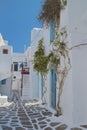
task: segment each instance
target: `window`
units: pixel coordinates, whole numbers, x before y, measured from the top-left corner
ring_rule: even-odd
[[[20,62],[18,63],[19,69],[21,71],[23,66],[23,62]]]
[[[50,25],[50,42],[53,42],[54,38],[54,34],[55,36],[54,31],[54,22],[51,22]]]
[[[3,49],[3,54],[8,54],[8,49]]]
[[[23,66],[26,67],[27,67],[27,62],[23,62]]]
[[[14,71],[18,71],[18,62],[14,62],[13,65],[14,63]]]
[[[5,79],[1,81],[1,84],[4,85],[6,84],[6,79]]]

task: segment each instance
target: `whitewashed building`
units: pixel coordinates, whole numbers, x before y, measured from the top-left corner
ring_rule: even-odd
[[[16,80],[18,81],[18,89],[21,96],[23,100],[29,99],[29,85],[30,87],[29,82],[29,67],[27,63],[27,58],[25,54],[23,53],[13,53],[12,56],[12,79],[13,81],[13,77],[16,76]]]
[[[86,59],[87,53],[87,45],[83,46],[81,45],[81,46],[74,48],[73,48],[71,53],[72,59],[72,78],[71,83],[72,85],[71,89],[73,97],[72,104],[72,114],[73,122],[82,124],[81,123],[85,124],[87,121],[87,106],[86,102],[87,94],[87,82],[86,78],[87,72],[87,57]],[[68,0],[67,10],[68,18],[68,24],[67,24],[69,36],[69,45],[70,43],[72,47],[73,46],[77,45],[87,43],[87,28],[86,30],[87,24],[87,1],[85,0]],[[71,96],[67,97],[70,98]],[[78,4],[78,9],[77,7]]]
[[[33,69],[33,66],[34,54],[37,49],[38,41],[42,38],[43,34],[43,29],[38,28],[34,28],[33,30],[32,28],[31,35],[31,46],[30,44],[31,50],[31,56],[30,69],[30,75],[31,85],[33,89],[32,94],[33,98],[38,99],[39,99],[39,89],[40,91],[39,86],[39,80],[38,73],[34,71],[36,70]]]
[[[71,66],[71,70],[70,70],[64,86],[63,92],[61,96],[61,105],[63,116],[66,121],[74,123],[83,124],[87,123],[87,105],[86,101],[87,95],[87,79],[86,81],[87,75],[87,57],[86,59],[87,53],[87,46],[83,44],[87,42],[87,28],[86,30],[87,22],[87,0],[67,0],[67,3],[66,8],[61,11],[60,24],[60,29],[66,26],[67,34],[68,32],[67,40],[67,44],[69,48],[74,47],[70,52]],[[13,53],[12,48],[12,47],[7,45],[5,41],[3,39],[1,35],[0,36],[0,91],[1,95],[6,95],[10,97],[12,81],[13,76],[16,75],[20,82],[19,84],[21,93],[23,99],[37,99],[41,100],[42,96],[42,92],[41,77],[33,68],[33,64],[34,54],[37,49],[38,43],[39,40],[43,38],[44,40],[44,45],[46,50],[46,54],[47,56],[52,49],[51,38],[51,25],[48,29],[44,26],[43,28],[33,28],[31,34],[31,42],[30,47],[26,50],[24,54],[17,53]],[[46,101],[49,107],[51,107],[55,112],[56,104],[57,106],[58,94],[58,85],[56,82],[56,74],[55,70],[56,69],[51,66],[49,69],[47,76],[46,85],[47,83]],[[24,71],[23,69],[22,67],[24,67]],[[78,9],[77,7],[78,4]]]
[[[87,32],[86,28],[87,24],[87,17],[86,19],[87,11],[87,1],[85,0],[84,1],[80,0],[67,0],[67,4],[66,8],[61,11],[60,24],[60,29],[65,26],[68,34],[67,41],[68,41],[67,44],[69,48],[81,44],[80,46],[79,47],[75,47],[70,51],[71,65],[71,69],[66,80],[65,84],[61,98],[61,105],[64,118],[66,120],[73,123],[85,124],[87,121],[87,106],[86,102],[87,94],[87,82],[86,78],[87,66],[87,61],[86,57],[87,53],[87,46],[81,45],[85,43],[87,43]],[[47,94],[46,98],[48,106],[54,109],[56,109],[55,108],[57,104],[58,89],[54,88],[59,84],[56,84],[56,77],[55,68],[50,67],[49,70],[47,77]],[[33,29],[31,44],[30,51],[31,49],[31,56],[32,58],[38,44],[38,41],[42,38],[44,38],[44,43],[46,51],[46,54],[48,54],[51,49],[52,49],[50,41],[51,37],[50,36],[51,30],[44,27],[42,28],[44,29]],[[39,97],[41,100],[41,80],[39,75],[33,70],[33,66],[31,63],[30,71],[32,76],[31,81],[32,90],[34,97],[34,98]],[[39,36],[39,30],[42,30],[42,32]],[[33,81],[34,79],[35,83]],[[77,7],[78,4],[78,9]],[[39,93],[38,91],[39,89]]]
[[[8,45],[7,41],[3,40],[3,38],[1,34],[0,35],[0,94],[2,97],[2,99],[5,95],[7,97],[5,98],[11,99],[12,97],[12,91],[13,77],[16,76],[16,80],[18,81],[17,87],[18,85],[19,92],[23,100],[29,100],[31,98],[31,94],[29,90],[30,85],[29,74],[29,65],[27,63],[27,58],[26,53],[15,53],[14,54],[13,49],[12,47]]]
[[[1,34],[0,35],[0,95],[6,96],[5,95],[9,97],[10,96],[11,88],[11,61],[12,47],[10,46],[8,46],[7,41],[4,41]]]

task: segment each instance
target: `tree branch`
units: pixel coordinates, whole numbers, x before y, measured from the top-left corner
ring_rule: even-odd
[[[69,50],[73,50],[71,49],[76,48],[82,46],[87,46],[87,43],[82,43],[84,44],[79,44],[71,47],[70,49],[69,47]]]

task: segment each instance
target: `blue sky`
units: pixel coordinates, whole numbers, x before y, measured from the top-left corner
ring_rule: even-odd
[[[0,32],[2,35],[4,39],[8,41],[8,44],[13,46],[13,51],[16,52],[24,52],[24,45],[25,43],[27,47],[29,46],[31,38],[31,32],[32,28],[37,27],[42,27],[42,25],[38,20],[37,18],[42,6],[42,4],[44,0],[0,0]]]

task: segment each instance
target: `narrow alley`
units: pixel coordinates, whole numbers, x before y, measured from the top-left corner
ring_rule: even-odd
[[[53,117],[55,116],[46,108],[46,106],[39,104],[38,104],[36,100],[31,101],[27,102],[27,103],[23,101],[21,104],[15,103],[10,103],[10,105],[4,105],[0,106],[0,130],[83,130],[84,128],[83,129],[79,127],[73,128],[69,128],[69,126],[64,123],[61,123],[63,122],[57,120],[57,117]],[[35,104],[36,102],[36,106]]]

